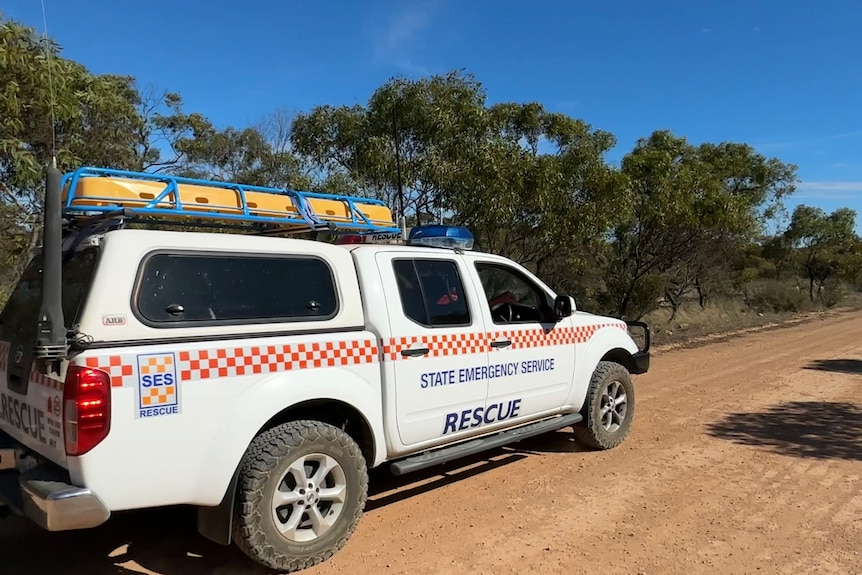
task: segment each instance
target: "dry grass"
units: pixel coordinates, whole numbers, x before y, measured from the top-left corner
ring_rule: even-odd
[[[808,303],[796,311],[776,311],[769,309],[756,310],[749,307],[743,300],[723,299],[707,303],[703,309],[696,302],[688,302],[684,303],[673,320],[670,320],[671,308],[662,308],[648,314],[643,320],[649,324],[653,333],[653,344],[658,345],[683,343],[695,338],[711,335],[721,334],[773,324],[778,324],[813,313],[828,312],[828,308]],[[839,304],[840,308],[862,309],[862,294],[854,292],[846,295]]]

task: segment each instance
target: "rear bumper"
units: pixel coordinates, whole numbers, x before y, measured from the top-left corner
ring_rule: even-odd
[[[44,529],[51,531],[60,531],[91,528],[105,523],[110,518],[110,512],[96,494],[88,489],[72,485],[67,471],[52,463],[44,463],[25,471],[14,469],[0,470],[0,504],[8,506],[15,513],[25,516]],[[15,459],[16,443],[7,435],[0,431],[0,449],[3,453],[2,462],[10,458]]]

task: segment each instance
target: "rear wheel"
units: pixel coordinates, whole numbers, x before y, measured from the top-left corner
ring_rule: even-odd
[[[589,387],[586,401],[582,411],[584,418],[582,425],[574,427],[574,434],[577,442],[594,449],[610,449],[620,444],[628,434],[633,420],[635,392],[630,374],[626,368],[615,362],[601,361],[595,369]]]
[[[285,423],[262,433],[253,440],[244,457],[240,472],[234,522],[234,538],[239,548],[257,562],[269,568],[287,572],[304,569],[328,559],[344,546],[356,527],[364,509],[367,496],[367,472],[365,460],[356,442],[339,428],[321,422],[302,420]]]

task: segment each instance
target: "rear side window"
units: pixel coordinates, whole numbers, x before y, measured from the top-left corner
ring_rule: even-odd
[[[326,262],[314,257],[250,256],[231,254],[195,254],[161,253],[149,257],[143,265],[136,297],[137,310],[143,321],[154,326],[253,323],[262,323],[328,319],[335,315],[338,305],[333,273]]]
[[[408,259],[400,259],[393,262],[394,269],[403,311],[406,317],[421,325],[428,327],[457,326],[469,325],[471,320],[461,279],[456,263],[450,260]]]
[[[42,258],[40,253],[33,258],[23,274],[0,315],[0,341],[35,342],[41,304]],[[62,305],[65,327],[70,328],[76,323],[90,287],[91,279],[97,263],[99,252],[94,246],[72,253],[65,254],[62,266]]]

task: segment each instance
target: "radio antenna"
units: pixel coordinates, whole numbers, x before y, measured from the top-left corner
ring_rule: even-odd
[[[393,120],[393,131],[395,147],[397,182],[399,206],[399,214],[401,222],[402,235],[402,239],[407,239],[406,224],[406,218],[404,204],[404,199],[400,157],[400,142],[399,131],[397,121],[397,107],[394,103],[392,110]]]
[[[51,166],[57,168],[56,131],[55,104],[55,98],[52,73],[52,65],[47,22],[47,16],[45,4],[45,0],[41,0],[42,13],[43,17],[44,45],[46,55],[49,89],[49,108],[51,124]]]
[[[67,358],[68,342],[62,305],[62,260],[61,174],[57,166],[56,124],[54,106],[55,102],[51,66],[51,52],[49,48],[45,2],[41,0],[45,33],[45,48],[49,82],[51,133],[51,160],[45,171],[45,198],[43,207],[41,299],[33,355],[34,360],[45,363],[44,371],[60,372],[58,361]]]

